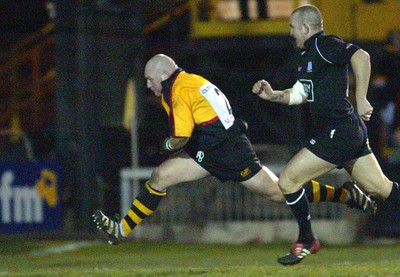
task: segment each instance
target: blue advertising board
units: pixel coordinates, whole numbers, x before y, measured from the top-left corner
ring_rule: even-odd
[[[0,163],[0,232],[5,233],[12,233],[36,231],[44,231],[53,230],[61,228],[61,212],[60,189],[60,165],[56,162],[35,162],[21,161],[10,164],[4,164]]]

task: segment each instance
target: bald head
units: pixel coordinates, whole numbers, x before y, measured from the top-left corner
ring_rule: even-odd
[[[320,31],[323,30],[323,20],[322,15],[320,11],[316,6],[312,5],[302,5],[294,10],[291,15],[291,18],[296,18],[297,21],[301,24],[308,24],[312,29],[316,31]]]
[[[145,69],[145,72],[150,72],[160,74],[164,76],[163,80],[167,79],[170,75],[171,76],[174,71],[178,68],[174,60],[167,56],[163,54],[158,54],[154,56],[147,62]]]
[[[147,87],[151,89],[157,96],[160,96],[162,88],[161,86],[161,82],[169,78],[175,71],[178,67],[173,59],[163,54],[157,54],[150,59],[146,64],[144,74],[147,81]]]

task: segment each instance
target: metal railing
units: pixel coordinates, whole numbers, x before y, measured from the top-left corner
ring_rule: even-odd
[[[0,66],[1,98],[7,100],[7,106],[2,109],[0,113],[0,120],[4,122],[10,121],[12,117],[17,117],[23,130],[27,132],[41,128],[45,121],[52,120],[52,116],[49,112],[49,104],[46,99],[48,94],[53,94],[55,74],[54,65],[54,35],[53,37],[54,24],[50,23],[43,27],[37,32],[15,44],[7,57]]]

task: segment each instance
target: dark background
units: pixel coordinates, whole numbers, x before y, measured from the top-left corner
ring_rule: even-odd
[[[50,21],[48,15],[46,8],[47,1],[43,0],[27,1],[15,0],[17,1],[9,0],[2,0],[0,6],[0,43],[1,51],[4,52],[8,50],[12,44],[23,38],[28,36]]]
[[[288,107],[260,100],[249,91],[256,80],[263,78],[271,81],[273,88],[284,89],[294,84],[296,70],[292,39],[288,36],[237,37],[231,38],[189,38],[189,13],[176,17],[167,24],[144,36],[141,31],[145,25],[172,8],[163,1],[148,1],[146,7],[132,4],[137,1],[58,1],[58,15],[55,27],[54,66],[57,72],[55,89],[51,88],[49,95],[53,97],[49,103],[56,110],[55,125],[48,126],[48,137],[42,132],[28,133],[35,146],[50,147],[45,152],[55,150],[57,159],[64,169],[63,182],[64,190],[63,201],[64,207],[76,223],[76,228],[91,224],[91,219],[87,216],[93,209],[104,205],[108,215],[119,210],[119,169],[130,165],[130,133],[121,126],[127,79],[136,78],[139,107],[139,124],[140,166],[156,166],[162,161],[158,153],[158,144],[166,134],[166,115],[159,103],[145,87],[143,76],[144,62],[154,54],[163,53],[172,57],[184,70],[202,75],[218,86],[228,97],[236,117],[246,120],[249,124],[248,135],[253,143],[289,145],[294,154],[305,136],[303,117],[306,112],[300,107]],[[46,7],[47,1],[2,1],[0,12],[0,38],[1,58],[6,58],[15,43],[29,36],[50,21]],[[363,47],[371,53],[374,75],[381,65],[386,70],[394,58],[382,59],[383,43],[363,43]],[[379,142],[383,124],[378,120],[370,129],[371,144],[379,159],[379,152],[376,146]],[[371,90],[370,100],[377,111],[389,98],[384,90],[374,94]],[[379,118],[376,111],[374,119]]]

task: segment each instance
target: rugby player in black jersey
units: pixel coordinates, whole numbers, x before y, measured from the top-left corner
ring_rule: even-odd
[[[294,10],[290,17],[290,34],[295,40],[297,47],[301,49],[301,64],[299,64],[297,81],[292,88],[281,91],[273,89],[267,81],[261,80],[254,84],[252,91],[264,100],[290,105],[308,104],[311,115],[308,119],[311,124],[311,136],[308,142],[289,162],[280,174],[278,183],[293,214],[299,224],[299,234],[297,242],[293,243],[290,252],[277,260],[284,265],[290,265],[300,263],[309,253],[316,253],[320,247],[320,243],[312,231],[307,197],[303,185],[311,179],[316,178],[339,166],[345,168],[363,190],[370,194],[383,200],[385,205],[389,205],[394,213],[399,209],[399,185],[386,177],[369,146],[366,126],[363,121],[369,121],[373,110],[367,98],[371,66],[369,54],[362,49],[335,36],[325,34],[323,28],[323,18],[318,8],[312,5],[303,5]],[[355,87],[356,111],[348,100],[348,65],[352,67],[355,78]]]
[[[201,76],[185,72],[169,56],[158,54],[150,59],[145,66],[145,77],[147,81],[147,86],[156,96],[161,97],[161,103],[167,113],[170,130],[170,136],[162,142],[162,151],[171,154],[168,159],[154,169],[150,178],[134,200],[130,209],[124,217],[111,219],[98,210],[93,215],[97,227],[108,235],[110,244],[117,244],[121,242],[130,234],[134,227],[156,210],[162,198],[166,196],[169,187],[185,182],[193,181],[213,175],[222,181],[231,180],[239,182],[251,190],[270,200],[284,203],[284,197],[278,186],[278,177],[266,167],[261,164],[250,142],[244,132],[244,124],[239,120],[235,118],[228,100],[219,88]],[[322,185],[315,181],[310,181],[305,185],[308,199],[313,202],[327,201],[341,203],[357,208],[365,212],[374,212],[375,203],[352,183],[346,182],[342,187],[336,188],[332,186]]]

